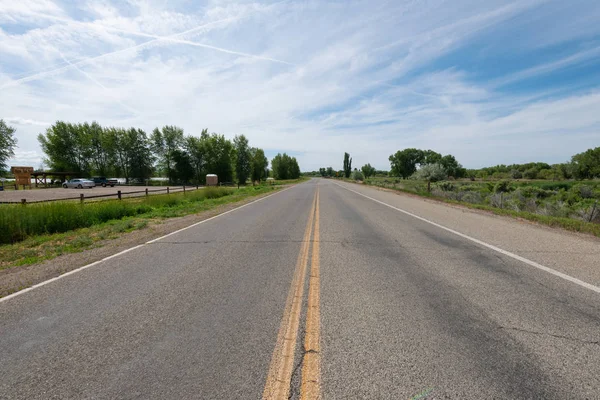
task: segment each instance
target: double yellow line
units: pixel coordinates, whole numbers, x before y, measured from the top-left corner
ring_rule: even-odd
[[[320,290],[319,271],[319,190],[317,186],[302,243],[289,293],[287,299],[281,324],[271,362],[263,395],[263,399],[274,400],[287,400],[289,396],[299,326],[302,309],[303,296],[312,237],[313,241],[307,310],[306,319],[301,388],[301,399],[321,399],[320,388],[320,303],[319,296]]]

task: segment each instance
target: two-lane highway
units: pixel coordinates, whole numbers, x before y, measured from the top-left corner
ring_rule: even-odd
[[[83,398],[141,398],[256,399],[261,398],[388,399],[595,399],[600,394],[600,296],[592,264],[586,262],[600,246],[599,242],[492,217],[465,213],[450,230],[441,228],[454,220],[440,220],[461,211],[442,205],[405,205],[423,208],[422,220],[398,209],[399,196],[330,180],[314,179],[211,220],[156,241],[0,303],[0,399]],[[502,243],[486,243],[496,223],[499,238],[507,225],[530,239],[565,240],[579,265],[566,265],[554,275],[533,265],[544,262],[546,243],[528,245],[527,264],[510,247],[499,253]],[[555,245],[557,261],[567,256]]]

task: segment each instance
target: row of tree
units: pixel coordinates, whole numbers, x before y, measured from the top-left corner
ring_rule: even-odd
[[[101,126],[97,123],[74,124],[58,121],[43,134],[39,134],[38,139],[45,154],[48,167],[54,171],[64,171],[73,172],[81,176],[101,175],[125,177],[128,181],[133,178],[144,180],[154,175],[167,177],[170,183],[192,183],[205,184],[206,173],[217,174],[220,182],[235,182],[242,185],[250,178],[253,182],[265,179],[268,175],[268,161],[263,150],[249,146],[248,139],[243,135],[236,136],[232,141],[219,134],[209,134],[205,128],[199,136],[185,135],[183,129],[175,126],[165,126],[161,129],[155,128],[149,136],[143,130],[134,128],[127,129]],[[278,154],[273,161],[275,177],[280,179],[297,178],[300,174],[300,169],[295,158]],[[280,165],[281,158],[285,160],[285,173]]]
[[[600,146],[572,156],[570,162],[550,165],[546,163],[533,163],[504,165],[500,165],[478,169],[467,170],[468,176],[480,178],[513,179],[543,179],[552,180],[575,179],[580,180],[587,179],[600,178]]]
[[[390,176],[398,176],[407,179],[417,172],[418,167],[421,168],[426,165],[431,165],[438,164],[445,172],[447,177],[461,178],[466,176],[467,170],[458,162],[454,156],[450,155],[445,156],[432,150],[423,150],[412,148],[408,148],[397,152],[389,157],[391,167]]]

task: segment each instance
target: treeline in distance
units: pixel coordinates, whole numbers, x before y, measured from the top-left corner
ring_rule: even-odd
[[[434,181],[438,180],[466,178],[495,179],[528,179],[561,180],[574,179],[579,180],[600,178],[600,146],[572,156],[570,162],[555,164],[551,165],[546,163],[538,162],[508,165],[500,165],[476,169],[466,169],[459,163],[453,155],[443,155],[432,150],[424,150],[409,148],[397,152],[389,156],[390,166],[390,171],[377,170],[369,164],[365,164],[361,169],[351,168],[352,160],[348,153],[344,153],[343,169],[337,171],[330,167],[323,167],[316,171],[306,173],[306,175],[329,177],[343,177],[361,180],[374,176],[387,176],[428,180]]]
[[[37,137],[46,156],[45,161],[52,171],[72,172],[82,177],[88,177],[94,175],[124,177],[128,182],[134,179],[145,180],[152,176],[162,176],[168,178],[170,183],[182,183],[205,184],[206,174],[216,174],[220,182],[236,182],[243,185],[249,178],[253,182],[265,179],[271,174],[275,179],[297,179],[301,173],[296,159],[285,154],[278,154],[272,161],[272,172],[268,170],[268,161],[262,149],[249,146],[248,139],[243,135],[235,136],[232,142],[224,136],[215,133],[209,134],[206,128],[198,136],[185,135],[183,129],[176,126],[166,126],[154,129],[149,136],[143,129],[128,128],[103,127],[96,122],[75,124],[58,121]]]

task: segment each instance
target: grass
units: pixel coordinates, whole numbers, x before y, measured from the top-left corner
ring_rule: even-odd
[[[59,207],[59,214],[64,217],[69,227],[76,223],[83,223],[84,226],[56,232],[48,232],[46,227],[41,233],[33,233],[14,235],[22,239],[13,243],[0,245],[0,270],[17,266],[33,264],[65,254],[78,252],[100,246],[102,241],[118,238],[123,233],[146,228],[153,222],[159,222],[166,218],[178,217],[210,210],[222,205],[237,202],[247,198],[271,192],[277,188],[262,185],[238,189],[228,188],[208,188],[197,192],[179,193],[168,195],[157,195],[146,198],[125,199],[121,201],[113,200],[84,204],[65,202],[31,204],[26,206],[16,205],[15,210],[9,206],[2,206],[2,212],[0,216],[0,230],[5,230],[8,225],[2,225],[7,221],[12,223],[11,227],[22,228],[32,221],[31,229],[40,229],[41,223],[32,219],[36,216],[52,221],[61,220],[57,217],[44,215],[43,211],[55,211],[57,208],[43,208],[53,204],[61,204],[65,210],[75,211],[72,218]],[[88,215],[93,224],[81,218],[81,215]],[[24,223],[19,223],[15,218],[24,216]],[[133,215],[124,215],[124,210],[133,211]],[[26,209],[32,210],[28,215]],[[10,213],[4,212],[10,208]]]
[[[558,203],[563,204],[567,216],[553,215],[546,215],[519,209],[500,208],[492,204],[478,203],[453,199],[448,197],[458,192],[477,194],[483,194],[483,201],[488,201],[492,188],[498,182],[484,182],[454,181],[448,182],[454,187],[453,191],[445,192],[439,189],[445,183],[437,184],[432,184],[432,193],[427,192],[427,182],[394,178],[385,177],[365,180],[365,184],[382,187],[402,192],[429,198],[439,201],[494,213],[494,214],[519,218],[552,227],[557,227],[572,231],[590,234],[600,237],[600,223],[588,222],[580,218],[570,218],[575,215],[578,208],[588,210],[595,199],[584,199],[577,197],[573,200],[578,187],[583,184],[592,188],[596,194],[600,184],[596,181],[579,182],[575,181],[511,181],[510,185],[521,195],[526,194],[531,197],[522,198],[535,210],[546,210],[551,206]],[[507,201],[508,205],[519,208],[519,205]],[[572,200],[572,205],[568,204]]]

